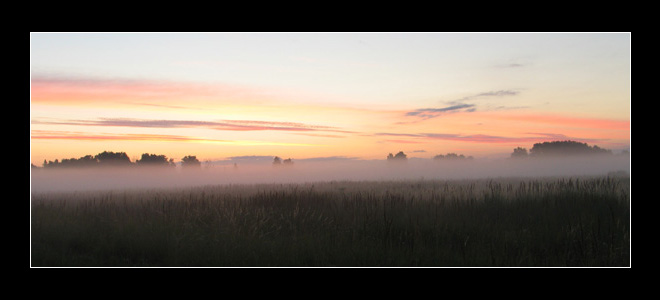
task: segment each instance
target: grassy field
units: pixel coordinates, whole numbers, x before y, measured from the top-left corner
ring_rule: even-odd
[[[286,267],[308,266],[315,267],[517,267],[521,266],[544,267],[630,267],[630,179],[626,177],[583,177],[575,178],[505,179],[450,181],[329,182],[301,184],[204,186],[193,188],[84,192],[55,192],[31,195],[31,266],[166,267],[221,267],[225,266]]]

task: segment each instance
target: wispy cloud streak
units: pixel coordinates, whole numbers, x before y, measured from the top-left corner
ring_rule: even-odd
[[[145,134],[128,134],[106,133],[91,133],[64,131],[31,130],[31,139],[44,140],[68,140],[91,141],[146,141],[169,142],[189,142],[212,143],[251,146],[249,145],[260,146],[266,145],[271,146],[319,146],[314,144],[292,143],[261,141],[225,140],[196,137],[173,135]]]
[[[337,127],[317,125],[313,125],[295,122],[283,122],[248,120],[232,120],[210,121],[180,120],[155,120],[139,119],[117,118],[100,118],[96,120],[69,120],[53,121],[33,120],[32,124],[66,125],[89,126],[128,127],[163,128],[184,128],[203,127],[217,130],[240,131],[263,131],[268,130],[291,131],[306,131],[310,132],[317,131],[344,133],[353,133],[353,131],[343,130]]]
[[[601,142],[604,140],[598,139],[593,139],[569,137],[563,134],[549,133],[527,133],[534,136],[513,137],[499,136],[480,134],[465,135],[448,133],[424,133],[412,134],[390,133],[376,133],[375,136],[411,137],[415,139],[411,141],[401,140],[395,140],[400,143],[405,142],[410,143],[417,142],[420,140],[445,140],[469,142],[482,143],[520,143],[539,142],[555,140],[573,140],[583,142]]]
[[[35,104],[76,106],[115,106],[119,105],[138,106],[147,106],[171,109],[201,109],[207,106],[222,102],[234,103],[238,100],[242,103],[248,103],[255,100],[262,101],[279,92],[279,90],[268,89],[252,86],[221,83],[201,83],[178,81],[138,79],[85,77],[57,74],[53,75],[35,74],[31,77],[31,102]],[[186,100],[185,103],[194,103],[193,106],[181,106],[182,100]]]
[[[174,135],[144,134],[128,134],[106,133],[87,133],[83,132],[61,131],[31,130],[31,139],[60,140],[81,140],[102,141],[113,140],[136,141],[166,141],[189,142],[202,142],[206,141],[223,142],[233,142],[226,140],[220,140],[199,138],[186,136]]]
[[[396,139],[387,139],[382,142],[394,143],[401,144],[422,144],[425,142],[421,141],[406,140]]]
[[[459,103],[463,101],[472,100],[479,98],[489,97],[493,97],[514,96],[519,94],[519,92],[518,91],[510,90],[501,90],[497,91],[490,91],[468,96],[449,102],[452,103]]]
[[[467,109],[463,111],[473,111],[475,105],[471,104],[458,104],[450,106],[441,108],[430,108],[418,109],[414,111],[407,112],[405,116],[416,116],[425,119],[433,118],[447,112],[457,111]]]
[[[450,106],[438,108],[425,108],[407,112],[406,111],[405,116],[412,116],[425,120],[438,117],[448,113],[463,112],[473,112],[477,110],[477,105],[473,103],[464,103],[468,101],[476,100],[482,98],[514,96],[519,94],[519,91],[510,90],[501,90],[497,91],[492,91],[475,94],[451,101],[447,102]],[[500,105],[493,109],[503,109],[507,107]]]

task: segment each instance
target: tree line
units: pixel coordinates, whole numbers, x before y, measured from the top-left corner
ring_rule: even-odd
[[[433,160],[439,161],[440,160],[471,160],[474,158],[471,156],[466,156],[462,154],[450,153],[445,154],[447,155],[440,154],[433,157]],[[398,162],[407,161],[407,156],[402,150],[395,155],[391,153],[389,153],[387,157],[387,161],[394,162]]]
[[[160,155],[147,153],[143,153],[140,159],[132,162],[126,152],[117,152],[105,151],[96,155],[88,155],[78,158],[72,158],[52,161],[44,159],[42,167],[45,169],[64,168],[97,167],[127,167],[131,166],[168,167],[175,168],[176,164],[173,158],[169,158],[165,155]],[[201,168],[201,163],[197,157],[192,155],[189,155],[182,158],[180,162],[182,168]],[[285,166],[292,166],[294,161],[290,158],[282,160],[279,156],[275,156],[273,162],[274,166],[284,165]],[[31,164],[32,168],[38,168],[38,166]],[[238,167],[235,163],[233,167]]]
[[[611,150],[602,148],[596,145],[590,147],[588,144],[569,140],[566,141],[556,141],[539,143],[535,143],[529,151],[526,148],[520,147],[515,148],[511,154],[511,158],[544,157],[554,157],[583,155],[613,155]],[[432,160],[439,161],[455,161],[472,160],[473,156],[466,156],[462,154],[452,153],[435,155]],[[386,161],[397,162],[407,161],[407,156],[402,150],[395,155],[389,153]]]
[[[567,140],[568,141],[556,141],[539,143],[535,143],[528,152],[526,148],[520,147],[515,148],[511,154],[511,158],[544,157],[574,156],[577,155],[613,155],[611,150],[602,148],[596,145],[590,146],[586,143]]]
[[[175,167],[176,164],[172,158],[168,158],[167,156],[147,153],[143,153],[140,159],[132,163],[126,152],[119,152],[105,151],[96,155],[86,155],[77,159],[73,158],[50,161],[44,160],[42,167],[46,169],[56,168],[87,167],[117,167],[140,166],[146,166]],[[181,162],[181,166],[185,168],[197,168],[201,167],[201,163],[196,156],[189,155],[182,158]],[[34,165],[32,167],[38,167]]]
[[[43,164],[43,168],[94,167],[99,167],[110,166],[114,167],[135,166],[150,166],[173,167],[177,166],[173,159],[163,155],[143,153],[140,159],[132,163],[126,152],[117,152],[105,151],[96,155],[86,155],[77,159],[73,158],[51,161],[44,160]],[[596,146],[590,146],[587,144],[569,140],[567,141],[559,141],[536,143],[529,151],[525,148],[521,147],[514,148],[510,158],[545,157],[570,156],[573,155],[611,155],[613,151]],[[433,157],[433,160],[440,161],[453,161],[472,160],[473,156],[466,156],[462,154],[448,153],[444,155],[440,154]],[[183,168],[201,168],[201,163],[196,156],[189,155],[182,158],[180,163]],[[390,152],[386,158],[388,162],[404,162],[408,160],[407,156],[403,151],[399,151],[395,156]],[[286,165],[290,166],[294,164],[291,158],[282,160],[279,156],[275,156],[273,162],[274,166]],[[31,167],[37,167],[33,163]]]

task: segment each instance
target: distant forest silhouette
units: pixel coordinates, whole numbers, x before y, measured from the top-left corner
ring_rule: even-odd
[[[96,155],[87,155],[77,159],[73,158],[51,161],[43,160],[43,169],[62,168],[95,167],[112,167],[141,166],[174,168],[176,164],[172,158],[168,158],[167,156],[147,153],[142,154],[141,158],[132,163],[126,152],[117,152],[105,151]],[[557,157],[583,155],[612,155],[612,151],[607,149],[601,148],[595,145],[590,147],[588,144],[568,140],[570,141],[559,141],[536,143],[529,151],[525,148],[519,147],[515,148],[511,154],[511,158],[515,159],[528,158]],[[463,161],[472,160],[473,156],[466,156],[462,154],[448,153],[444,155],[440,154],[433,157],[433,161]],[[201,163],[196,156],[189,155],[182,158],[180,162],[181,167],[187,169],[201,168]],[[402,150],[395,155],[391,153],[386,157],[388,162],[404,162],[408,160],[407,156]],[[283,160],[279,157],[275,156],[273,162],[273,166],[286,165],[293,165],[293,161],[291,158]],[[39,167],[32,164],[33,169]]]
[[[602,148],[596,145],[590,146],[585,143],[567,140],[568,141],[556,141],[539,143],[535,143],[529,151],[525,148],[520,147],[514,148],[511,157],[516,159],[525,158],[537,158],[558,157],[604,155],[613,155],[611,150]],[[444,155],[440,154],[433,157],[434,161],[466,161],[475,159],[471,156],[466,156],[462,154],[448,153]],[[407,161],[407,156],[402,150],[395,155],[390,152],[386,160],[394,162]]]
[[[514,149],[511,155],[512,158],[543,157],[573,156],[578,155],[611,155],[612,151],[607,149],[601,148],[596,145],[590,147],[588,144],[568,140],[570,141],[558,141],[538,143],[534,144],[532,148],[528,152],[526,148],[518,147]]]
[[[462,154],[450,153],[445,154],[447,155],[442,155],[442,154],[434,156],[433,159],[436,160],[471,160],[474,158],[471,156],[466,156]]]
[[[44,160],[42,167],[47,169],[54,168],[85,167],[116,167],[137,166],[176,167],[175,159],[169,159],[164,155],[144,153],[139,160],[132,162],[125,152],[113,152],[105,151],[94,156],[88,155],[78,158],[74,158],[51,161]],[[200,167],[201,163],[196,156],[184,156],[181,162],[182,167]]]

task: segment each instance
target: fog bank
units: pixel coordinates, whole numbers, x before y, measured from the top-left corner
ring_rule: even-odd
[[[135,167],[125,168],[50,169],[31,169],[31,192],[36,193],[56,191],[78,191],[167,188],[230,184],[295,183],[330,181],[342,181],[421,180],[481,179],[485,178],[512,177],[583,176],[607,175],[615,171],[621,174],[630,174],[630,156],[596,156],[594,157],[576,157],[520,159],[446,161],[436,161],[428,159],[410,159],[405,162],[350,160],[324,161],[294,161],[293,165],[274,166],[265,162],[243,164],[211,165],[196,169]]]

